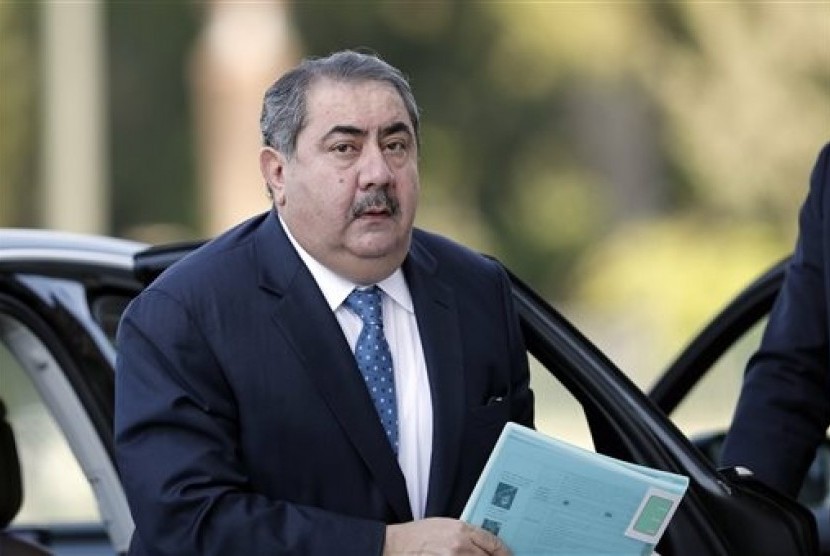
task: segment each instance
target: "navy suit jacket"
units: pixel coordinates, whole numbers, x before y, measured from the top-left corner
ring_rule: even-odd
[[[380,424],[342,330],[311,275],[286,236],[274,212],[255,217],[225,233],[170,268],[131,303],[119,327],[116,381],[115,453],[136,525],[130,555],[174,555],[381,554],[386,524],[412,520],[404,478]],[[438,236],[415,230],[410,250],[402,268],[412,296],[423,345],[433,405],[434,436],[426,515],[458,517],[504,424],[510,420],[533,426],[533,402],[526,356],[506,274],[498,264]]]
[[[734,420],[725,444],[722,462],[726,466],[742,465],[751,469],[759,479],[791,495],[797,494],[816,449],[830,423],[830,333],[828,329],[830,280],[830,154],[830,145],[826,145],[820,154],[812,174],[809,192],[800,212],[798,240],[779,295],[773,308],[759,349],[749,362]]]

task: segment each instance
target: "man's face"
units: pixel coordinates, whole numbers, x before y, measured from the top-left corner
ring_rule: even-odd
[[[295,151],[291,159],[269,148],[262,149],[261,167],[274,197],[274,202],[295,239],[317,260],[337,273],[360,283],[375,282],[387,276],[401,264],[408,250],[417,203],[419,187],[416,143],[413,126],[401,97],[391,84],[377,81],[343,82],[322,79],[311,85],[306,96],[306,126],[299,134]]]

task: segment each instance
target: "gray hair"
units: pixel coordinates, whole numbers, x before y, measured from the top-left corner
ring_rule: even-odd
[[[407,79],[401,71],[372,54],[366,54],[350,50],[343,50],[324,58],[306,58],[298,66],[281,76],[265,93],[260,121],[263,144],[271,147],[290,157],[294,153],[298,136],[306,122],[306,96],[311,85],[319,78],[326,78],[338,81],[379,81],[391,84],[399,94],[406,108],[414,128],[416,142],[419,142],[419,111],[413,94]]]

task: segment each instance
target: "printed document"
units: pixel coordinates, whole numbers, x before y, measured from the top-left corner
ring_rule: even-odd
[[[461,516],[462,520],[484,528],[499,536],[513,552],[514,556],[650,556],[689,486],[688,477],[619,460],[586,450],[514,423],[507,423]]]

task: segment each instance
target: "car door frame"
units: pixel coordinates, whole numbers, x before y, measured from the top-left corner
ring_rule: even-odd
[[[719,473],[653,402],[596,347],[542,298],[515,276],[511,275],[517,305],[528,350],[583,406],[597,451],[629,461],[687,475],[691,480],[689,489],[664,538],[665,552],[672,554],[693,553],[697,555],[734,554],[772,555],[793,554],[794,546],[804,554],[816,554],[817,547],[815,524],[807,509],[747,477]],[[747,536],[747,531],[758,531]]]
[[[667,415],[671,414],[712,367],[734,344],[769,314],[783,282],[789,256],[774,264],[743,290],[712,319],[669,366],[648,391],[649,398]]]
[[[112,445],[113,373],[115,350],[92,315],[90,304],[92,299],[115,292],[131,297],[141,290],[141,284],[133,276],[132,255],[125,252],[96,250],[81,242],[66,241],[58,246],[51,244],[49,232],[39,232],[22,240],[21,245],[0,251],[0,324],[14,339],[10,347],[29,378],[40,399],[51,414],[88,481],[97,503],[101,518],[101,530],[94,524],[45,524],[17,531],[52,547],[85,546],[97,553],[107,541],[117,553],[125,553],[134,527],[115,464]]]

